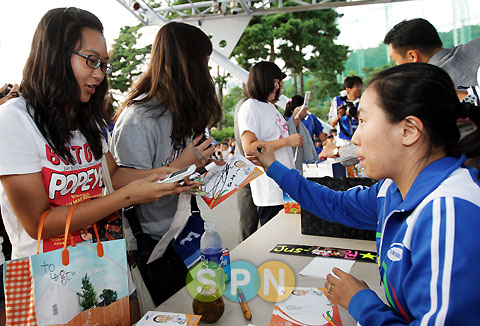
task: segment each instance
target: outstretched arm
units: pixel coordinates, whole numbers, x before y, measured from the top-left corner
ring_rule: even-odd
[[[74,213],[70,229],[74,231],[92,224],[117,210],[132,204],[146,203],[157,200],[163,196],[188,190],[190,187],[181,187],[176,183],[168,183],[160,184],[153,181],[159,180],[159,175],[153,174],[145,178],[134,181],[109,195],[80,203]],[[26,231],[32,238],[36,239],[39,219],[44,211],[50,208],[47,194],[43,182],[41,172],[27,174],[5,175],[0,177],[3,187],[15,214]],[[48,238],[64,233],[65,219],[70,206],[59,206],[51,209],[44,226],[43,238]]]

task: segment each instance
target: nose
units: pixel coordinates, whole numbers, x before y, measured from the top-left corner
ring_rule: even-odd
[[[359,146],[360,135],[359,128],[360,130],[360,126],[355,132],[352,137],[351,141],[354,145]]]
[[[98,80],[100,82],[102,81],[105,76],[105,74],[101,69],[101,67],[97,67],[99,68],[92,69],[91,76]]]

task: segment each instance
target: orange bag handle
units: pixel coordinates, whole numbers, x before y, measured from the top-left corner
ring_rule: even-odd
[[[62,252],[62,262],[66,267],[69,263],[69,253],[67,247],[67,243],[69,239],[73,248],[75,245],[73,238],[73,236],[69,233],[70,227],[71,222],[74,211],[77,205],[72,205],[69,210],[66,218],[65,225],[64,244]],[[44,224],[46,217],[51,210],[46,210],[41,216],[39,221],[37,233],[37,254],[39,254],[40,244],[42,239],[42,235]],[[103,257],[104,255],[103,245],[100,240],[96,223],[92,225],[97,239],[97,253],[98,257]]]
[[[37,249],[36,254],[39,254],[40,246],[41,243],[43,230],[44,224],[46,217],[50,211],[50,209],[47,209],[43,214],[42,212],[41,218],[40,216],[37,232]],[[70,242],[72,247],[75,247],[74,239],[72,235],[69,232],[69,236]]]
[[[43,212],[41,216],[38,224],[37,235],[37,249],[36,254],[39,254],[39,251],[42,238],[42,234],[44,225],[44,220],[45,222],[46,217],[50,211],[50,209],[48,209],[44,212]]]
[[[69,237],[69,232],[71,221],[73,214],[74,211],[77,206],[78,205],[72,205],[67,214],[66,220],[65,223],[64,246],[62,252],[62,262],[65,267],[69,264],[69,253],[67,249],[67,244]]]
[[[97,223],[93,224],[94,231],[97,239],[97,253],[98,257],[103,257],[104,254],[103,245],[100,240],[97,227]]]

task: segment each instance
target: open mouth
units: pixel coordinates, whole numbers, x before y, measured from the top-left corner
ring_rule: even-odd
[[[88,90],[90,94],[94,94],[95,93],[96,85],[87,85]]]

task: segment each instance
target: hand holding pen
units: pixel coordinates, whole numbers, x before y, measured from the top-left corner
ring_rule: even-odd
[[[268,168],[276,159],[274,150],[263,143],[261,143],[257,145],[256,151],[248,151],[247,154],[247,159],[249,159],[254,164],[263,166],[264,169],[268,169]]]

